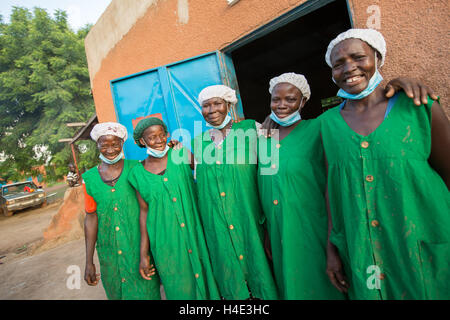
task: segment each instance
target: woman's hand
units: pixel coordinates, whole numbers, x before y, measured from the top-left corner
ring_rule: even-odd
[[[100,278],[100,274],[96,274],[96,268],[94,264],[86,264],[85,271],[84,279],[88,285],[92,286],[96,286],[98,283]]]
[[[150,258],[148,255],[144,258],[141,258],[139,269],[139,271],[143,279],[144,278],[146,280],[152,280],[151,275],[152,277],[155,273],[155,269],[153,264],[150,264]]]
[[[416,79],[404,77],[393,78],[386,86],[385,89],[386,97],[389,98],[393,96],[397,91],[404,90],[408,97],[414,99],[414,104],[418,106],[422,104],[427,104],[429,95],[433,101],[439,99],[432,89],[426,85],[422,82]]]
[[[272,120],[269,114],[266,118],[262,124],[260,129],[265,133],[267,132],[268,133],[264,135],[267,137],[271,137],[271,136],[273,132],[272,130],[277,129],[279,128],[279,124]]]
[[[346,279],[341,260],[336,247],[332,244],[329,244],[327,251],[327,268],[326,272],[331,282],[339,291],[343,293],[347,293],[349,286],[348,282]]]
[[[177,140],[173,139],[171,139],[171,140],[168,144],[169,147],[175,150],[178,150],[182,148],[183,147],[182,143]]]

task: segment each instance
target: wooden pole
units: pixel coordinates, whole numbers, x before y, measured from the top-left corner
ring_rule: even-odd
[[[79,167],[78,169],[78,167],[76,154],[73,142],[71,145],[72,152],[74,163],[74,164],[76,168],[78,179],[77,183],[78,182],[80,181]]]

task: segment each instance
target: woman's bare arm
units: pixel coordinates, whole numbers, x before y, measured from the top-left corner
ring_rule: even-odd
[[[432,106],[431,110],[432,110],[431,139],[431,152],[429,160],[430,165],[433,167],[442,178],[446,184],[448,189],[450,190],[450,124],[448,119],[439,103],[435,101]]]
[[[155,270],[150,262],[150,254],[149,256],[150,248],[150,244],[149,237],[147,229],[147,224],[148,206],[147,202],[144,201],[140,195],[140,194],[136,189],[136,196],[137,196],[140,208],[140,214],[139,218],[140,226],[140,236],[141,234],[140,243],[140,262],[139,271],[142,277],[147,280],[151,280],[151,276],[155,274]]]
[[[96,274],[96,269],[93,260],[94,253],[95,249],[95,245],[97,240],[98,226],[98,217],[96,212],[92,213],[86,213],[84,224],[85,239],[86,253],[85,280],[88,284],[94,286],[98,284],[99,278],[99,274]]]

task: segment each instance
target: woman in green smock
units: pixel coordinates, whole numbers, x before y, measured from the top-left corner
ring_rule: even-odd
[[[127,180],[130,171],[139,162],[123,159],[122,145],[127,136],[126,128],[118,123],[102,123],[96,125],[91,132],[92,139],[96,141],[100,152],[101,164],[83,174],[83,185],[85,193],[86,215],[85,221],[86,259],[85,280],[90,285],[98,285],[98,277],[93,260],[94,249],[96,245],[100,266],[101,279],[108,299],[160,299],[160,282],[158,276],[152,276],[152,280],[143,280],[139,274],[139,245],[140,241],[139,222],[139,205],[133,188]],[[155,273],[153,268],[150,275]]]
[[[286,73],[270,80],[271,106],[272,112],[271,119],[278,124],[278,134],[267,138],[263,135],[259,136],[258,169],[258,183],[261,202],[266,216],[276,282],[282,299],[343,299],[344,295],[331,285],[326,274],[327,217],[324,194],[326,180],[325,176],[323,156],[319,132],[320,124],[318,120],[301,120],[300,111],[310,96],[310,88],[304,76],[293,73]]]
[[[157,271],[161,279],[167,299],[185,300],[219,299],[220,297],[213,274],[200,219],[198,213],[197,202],[189,160],[185,149],[173,150],[167,146],[167,127],[160,119],[152,117],[141,120],[137,125],[134,132],[134,138],[137,144],[142,147],[147,147],[148,158],[134,167],[129,176],[129,180],[135,189],[138,196],[140,207],[141,241],[141,258],[140,271],[143,278],[148,278],[149,262],[148,248],[150,247]]]
[[[204,88],[199,96],[203,117],[213,128],[196,137],[193,142],[193,149],[196,164],[195,168],[200,211],[215,276],[222,296],[226,299],[277,299],[277,291],[267,257],[264,250],[264,231],[263,227],[264,217],[260,203],[257,188],[256,124],[254,120],[246,120],[236,123],[232,121],[229,113],[232,106],[237,100],[234,90],[221,84]]]
[[[415,107],[402,91],[389,100],[378,85],[382,78],[378,71],[378,61],[383,64],[386,50],[383,36],[375,30],[351,29],[331,41],[325,58],[332,69],[332,76],[340,89],[338,94],[346,99],[341,105],[330,110],[321,116],[321,130],[328,168],[328,190],[330,210],[330,248],[328,262],[330,279],[338,288],[341,281],[347,281],[349,297],[355,299],[450,299],[450,182],[450,125],[439,104],[430,99],[420,108]]]

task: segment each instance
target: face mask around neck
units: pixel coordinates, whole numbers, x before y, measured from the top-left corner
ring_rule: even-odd
[[[375,62],[376,68],[375,72],[369,81],[368,85],[364,90],[357,94],[351,94],[342,89],[341,88],[336,95],[345,99],[355,100],[359,100],[364,98],[370,95],[376,88],[381,82],[383,78],[379,72],[378,69],[376,51],[375,53]],[[334,78],[332,78],[333,80],[334,82]]]
[[[232,119],[230,115],[228,114],[227,114],[224,120],[220,125],[216,126],[213,125],[209,123],[207,124],[215,129],[219,130],[224,128]]]
[[[294,112],[286,117],[282,118],[279,118],[272,110],[270,117],[270,118],[281,126],[286,127],[290,126],[300,120],[301,120],[300,110],[303,105],[303,99],[305,98],[302,98],[301,107],[300,105],[299,109]]]
[[[211,127],[215,129],[220,130],[224,128],[232,119],[230,115],[230,106],[228,106],[227,109],[227,113],[226,117],[225,117],[223,122],[219,125],[215,126],[211,124],[208,122],[206,122],[207,126]]]
[[[114,164],[121,160],[124,156],[124,154],[122,150],[121,152],[118,156],[111,160],[105,157],[104,155],[100,153],[99,158],[104,162],[109,165]]]
[[[165,149],[161,151],[162,150],[158,150],[148,147],[147,145],[147,154],[150,156],[157,158],[161,158],[165,156],[169,149],[170,149],[168,145],[166,145]]]

